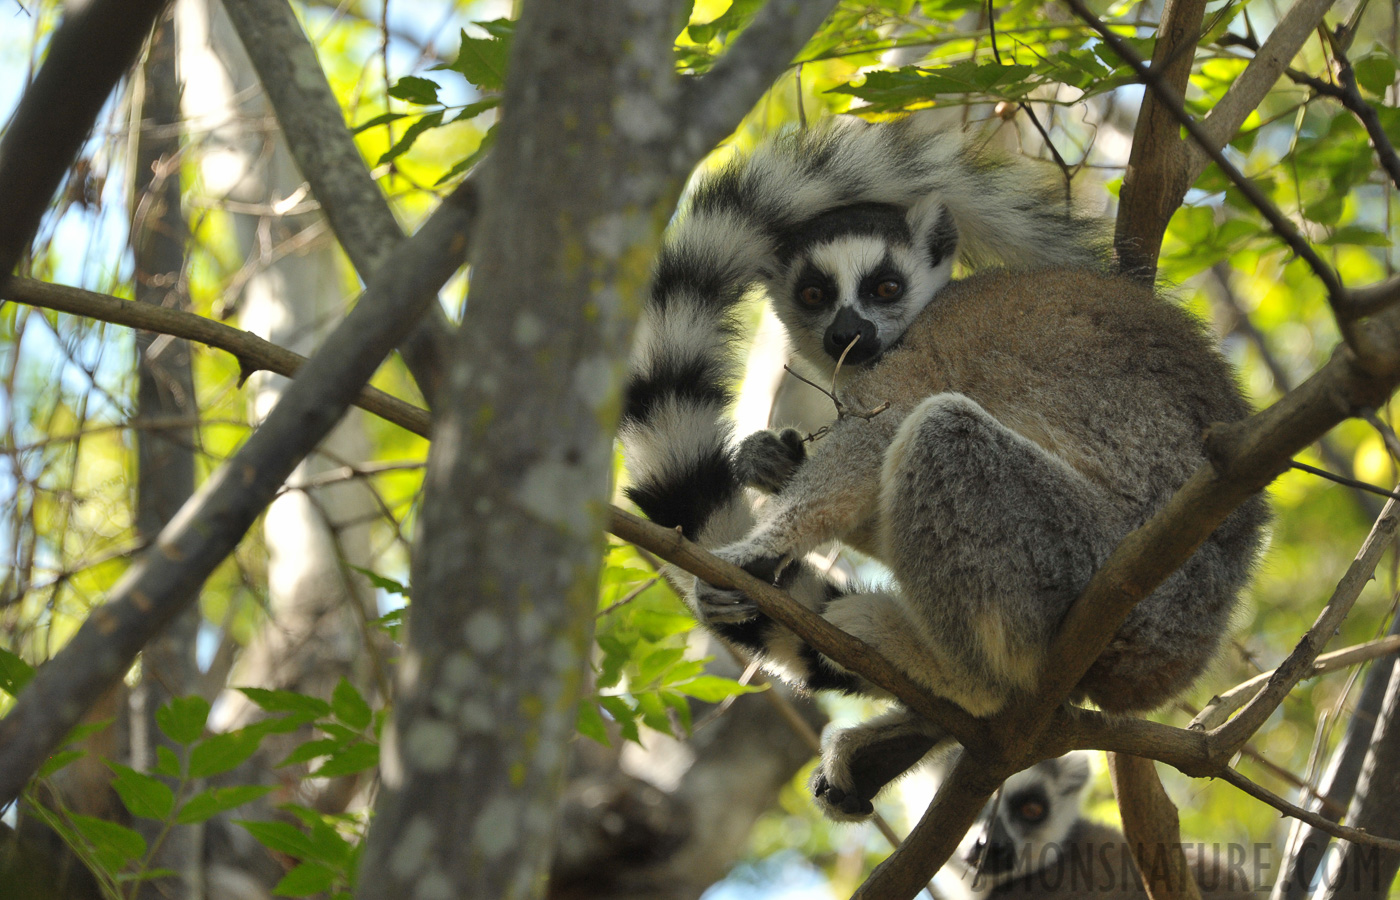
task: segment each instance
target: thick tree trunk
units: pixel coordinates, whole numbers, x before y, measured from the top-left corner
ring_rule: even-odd
[[[136,153],[132,243],[135,260],[135,300],[176,309],[189,308],[185,265],[186,225],[181,206],[180,155],[180,90],[176,70],[175,27],[167,14],[154,32],[143,69]],[[195,490],[196,406],[189,342],[139,331],[136,338],[138,377],[137,416],[137,531],[141,539],[152,542]],[[132,692],[132,766],[147,772],[155,765],[155,748],[161,744],[178,749],[155,725],[154,713],[173,697],[196,693],[199,677],[195,655],[201,612],[195,604],[174,620],[167,630],[144,649],[141,684]],[[195,900],[203,896],[202,826],[177,826],[161,840],[150,867],[173,871],[179,875],[144,884],[140,896]],[[143,819],[136,824],[154,847],[164,824]]]

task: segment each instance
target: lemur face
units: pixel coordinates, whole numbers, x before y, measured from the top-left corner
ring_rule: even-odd
[[[884,204],[864,204],[832,210],[794,229],[779,246],[780,270],[769,283],[777,314],[784,323],[796,352],[821,371],[831,371],[845,353],[843,365],[855,367],[873,362],[900,339],[907,326],[949,280],[956,252],[957,232],[942,207],[912,211]]]
[[[1090,774],[1085,754],[1073,753],[1060,758],[1046,760],[1008,779],[1001,790],[1000,799],[990,804],[964,844],[964,858],[977,872],[978,886],[993,886],[1045,868],[1056,860],[1080,815],[1080,802]]]

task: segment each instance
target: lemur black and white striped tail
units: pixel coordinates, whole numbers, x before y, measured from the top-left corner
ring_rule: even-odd
[[[746,171],[731,166],[699,186],[683,219],[668,233],[656,264],[651,291],[635,345],[619,433],[633,484],[626,494],[650,519],[711,547],[742,537],[753,522],[732,462],[730,409],[737,366],[735,307],[763,271],[772,251],[771,224],[745,191]]]
[[[633,484],[627,494],[651,519],[712,547],[741,538],[753,521],[731,463],[728,411],[736,369],[734,308],[750,288],[774,272],[776,249],[786,232],[817,216],[855,203],[881,203],[946,209],[960,232],[959,256],[976,263],[991,262],[1014,267],[1100,265],[1104,258],[1097,225],[1070,210],[1059,184],[1029,164],[983,151],[977,138],[959,131],[935,130],[916,116],[872,125],[856,119],[831,120],[811,129],[787,133],[702,179],[693,192],[686,211],[664,240],[636,345],[620,432]]]

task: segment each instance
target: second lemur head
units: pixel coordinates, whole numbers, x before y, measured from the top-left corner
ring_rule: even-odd
[[[950,280],[958,242],[958,231],[945,207],[932,200],[908,209],[884,203],[863,203],[832,209],[789,230],[778,242],[778,269],[767,282],[775,313],[784,324],[795,352],[819,371],[830,373],[849,344],[843,366],[854,368],[873,362],[898,341],[914,318]]]
[[[963,846],[963,857],[976,873],[974,888],[987,889],[1040,870],[1055,863],[1081,816],[1081,800],[1088,783],[1090,772],[1087,753],[1073,752],[1062,757],[1045,760],[1009,778],[970,832]]]

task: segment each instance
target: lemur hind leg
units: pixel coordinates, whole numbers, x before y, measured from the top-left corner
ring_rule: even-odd
[[[855,726],[839,730],[823,749],[822,759],[809,781],[814,798],[826,817],[839,821],[860,821],[874,814],[873,799],[880,790],[915,766],[941,743],[947,743],[948,735],[941,729],[900,707]]]
[[[927,642],[935,664],[925,673],[912,673],[937,693],[980,716],[996,713],[1012,695],[1031,688],[1042,664],[1044,652],[1064,612],[1111,549],[1113,509],[1099,489],[1058,457],[1000,422],[977,403],[962,394],[944,393],[926,399],[905,419],[886,453],[881,483],[883,557],[900,584],[902,601]]]

